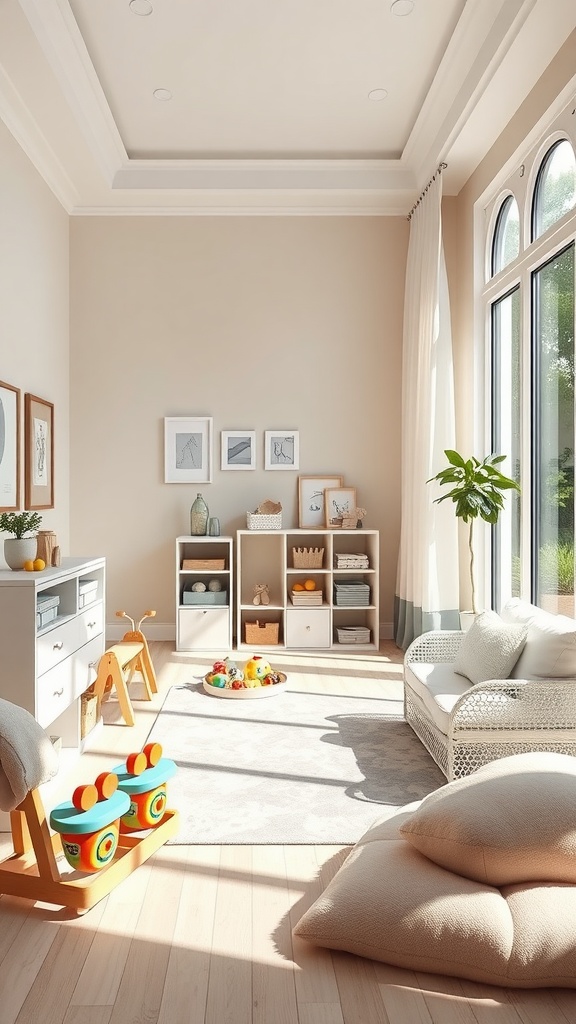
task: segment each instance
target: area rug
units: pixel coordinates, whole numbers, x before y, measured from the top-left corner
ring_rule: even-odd
[[[204,844],[325,844],[346,845],[355,843],[376,818],[410,801],[417,800],[445,783],[445,778],[403,718],[383,714],[383,699],[287,691],[263,700],[226,700],[205,694],[201,683],[171,687],[147,741],[161,742],[165,755],[177,763],[178,771],[168,784],[168,805],[180,810],[181,830],[170,842],[177,845]]]

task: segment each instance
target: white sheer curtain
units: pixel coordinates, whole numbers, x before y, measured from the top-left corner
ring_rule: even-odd
[[[457,522],[451,502],[432,503],[440,492],[435,484],[426,483],[445,463],[444,449],[455,447],[455,427],[452,347],[448,289],[442,242],[441,209],[441,173],[438,169],[412,214],[407,264],[403,336],[401,533],[395,605],[395,640],[404,650],[414,637],[432,628],[459,628],[458,551]]]

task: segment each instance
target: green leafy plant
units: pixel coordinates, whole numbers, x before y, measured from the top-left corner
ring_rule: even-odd
[[[435,481],[444,486],[451,486],[451,490],[434,500],[437,504],[449,498],[455,503],[455,515],[465,523],[469,524],[468,543],[470,560],[469,565],[473,612],[477,613],[474,563],[473,528],[475,520],[479,518],[491,525],[495,525],[504,506],[504,492],[513,489],[519,491],[520,487],[516,481],[502,474],[497,467],[507,456],[492,454],[480,461],[474,457],[466,460],[455,450],[444,450],[449,465],[427,481],[429,483]]]
[[[36,512],[23,511],[21,512],[5,512],[0,514],[0,531],[13,534],[18,539],[22,539],[24,535],[32,532],[38,529],[42,522],[42,517]]]

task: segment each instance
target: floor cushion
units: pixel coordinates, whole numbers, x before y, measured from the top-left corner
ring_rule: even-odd
[[[443,867],[477,881],[496,886],[540,880],[576,883],[576,757],[554,752],[534,752],[514,755],[494,761],[430,794],[400,829],[401,836],[427,857]]]
[[[314,944],[352,953],[408,969],[439,973],[508,987],[529,988],[548,986],[576,988],[576,886],[540,880],[498,887],[479,882],[439,866],[402,837],[401,831],[422,804],[411,804],[387,818],[376,821],[356,845],[329,885],[294,927],[294,934]]]

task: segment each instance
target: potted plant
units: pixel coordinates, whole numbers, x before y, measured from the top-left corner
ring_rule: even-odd
[[[512,489],[521,490],[517,482],[501,473],[497,467],[507,456],[492,454],[480,461],[473,456],[469,459],[465,459],[455,450],[444,450],[449,465],[426,482],[436,481],[443,486],[451,486],[449,492],[436,499],[435,504],[450,498],[455,504],[455,515],[469,526],[468,535],[469,563],[473,615],[477,615],[473,537],[474,522],[478,518],[491,525],[495,525],[504,506],[504,492]]]
[[[9,567],[13,570],[19,570],[23,568],[25,562],[36,558],[37,546],[37,538],[35,533],[31,537],[26,535],[38,530],[42,522],[42,518],[37,512],[24,511],[20,512],[4,512],[0,514],[0,531],[13,534],[13,538],[4,539],[4,558]]]

